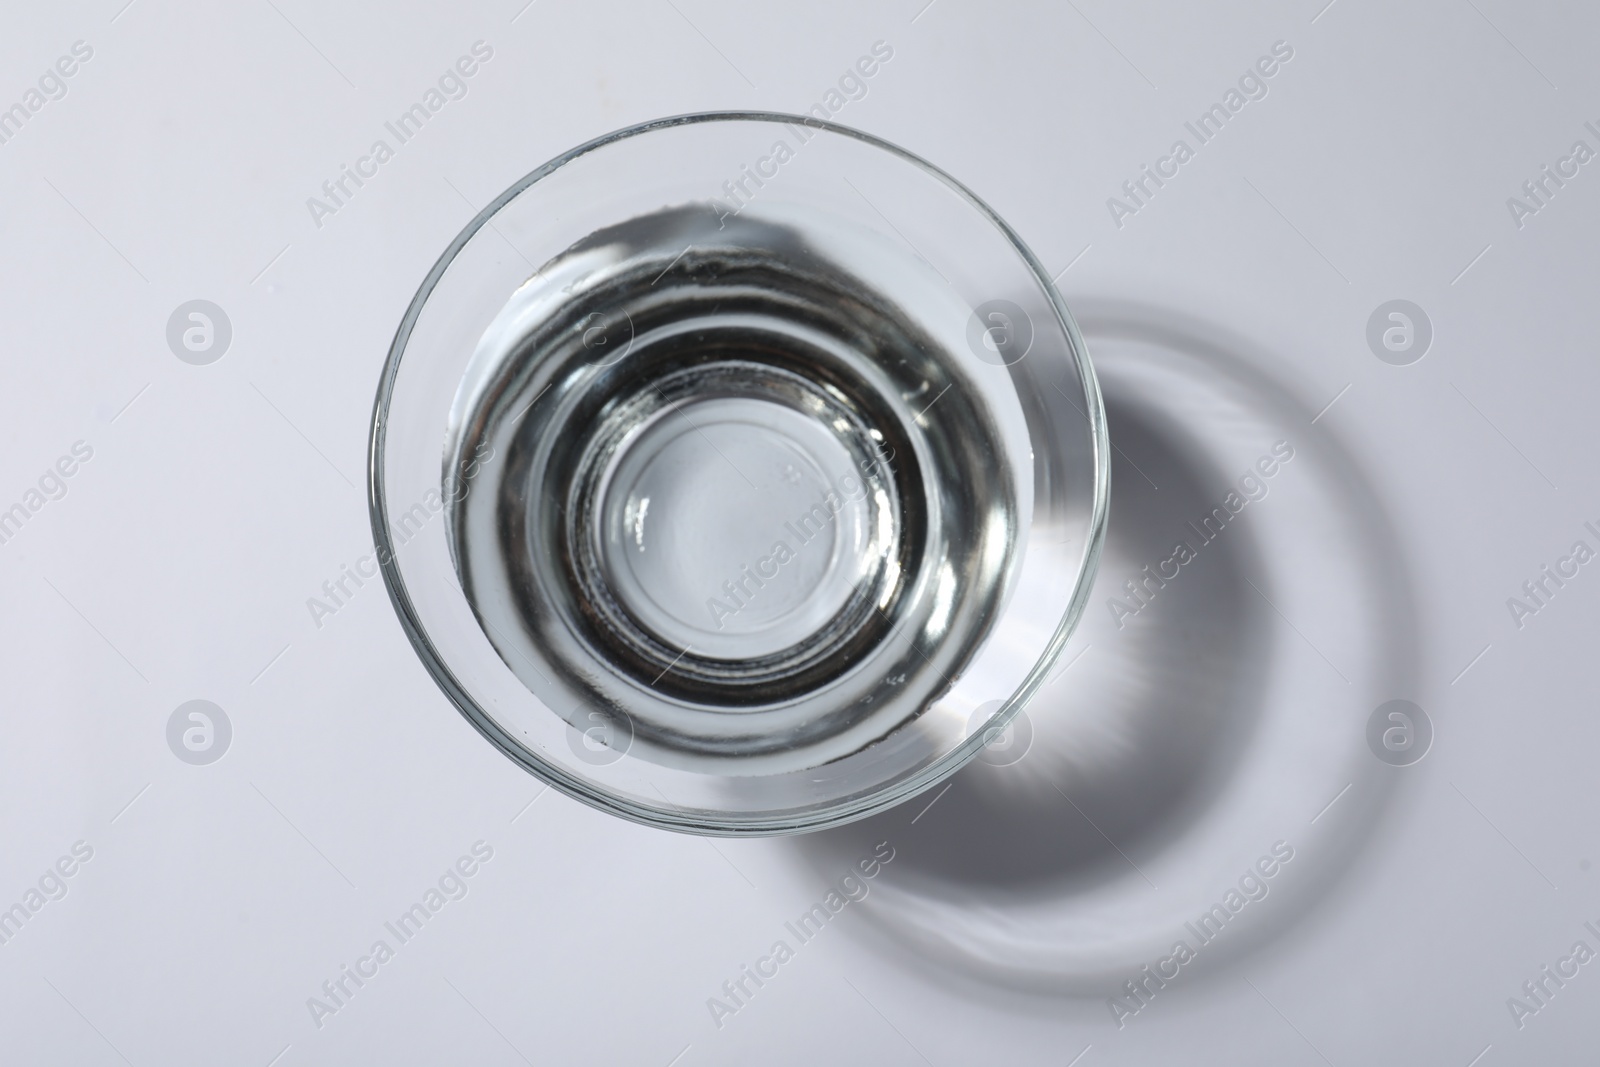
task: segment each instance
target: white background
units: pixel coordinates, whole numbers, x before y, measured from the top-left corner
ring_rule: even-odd
[[[1600,166],[1588,165],[1519,230],[1505,201],[1600,121],[1596,9],[1575,3],[1450,0],[1206,4],[838,3],[751,6],[722,0],[346,5],[256,0],[230,6],[116,0],[8,6],[0,35],[0,106],[10,106],[79,39],[94,55],[0,152],[0,507],[10,507],[79,439],[95,455],[0,551],[0,637],[7,732],[0,750],[0,908],[17,900],[77,840],[95,855],[0,951],[0,1060],[68,1064],[600,1063],[1439,1064],[1580,1063],[1600,1007],[1600,966],[1586,967],[1519,1030],[1505,1002],[1598,921],[1593,647],[1600,581],[1587,567],[1519,630],[1505,602],[1600,520],[1592,415],[1599,387],[1591,329]],[[728,107],[804,111],[879,39],[895,54],[839,117],[940,164],[989,200],[1055,272],[1069,304],[1130,300],[1249,340],[1253,364],[1310,413],[1300,447],[1344,449],[1387,512],[1417,615],[1413,690],[1341,696],[1355,738],[1379,700],[1404,696],[1426,709],[1438,734],[1428,758],[1392,778],[1342,881],[1229,962],[1186,977],[1120,1030],[1100,993],[1013,991],[906,949],[854,904],[720,1029],[706,1005],[837,877],[795,841],[712,842],[634,827],[548,793],[479,738],[425,677],[376,582],[316,628],[305,601],[371,546],[363,489],[369,412],[380,366],[405,306],[450,237],[513,180],[575,144],[648,117]],[[305,203],[479,39],[495,49],[462,100],[451,102],[334,216],[315,226]],[[495,856],[397,957],[319,1028],[305,1003],[479,839]],[[1280,39],[1295,57],[1142,211],[1115,226],[1105,203]],[[1393,297],[1423,306],[1436,333],[1427,357],[1406,368],[1380,362],[1364,340],[1368,314]],[[167,716],[195,697],[223,706],[235,733],[222,761],[190,767],[166,747]],[[225,308],[234,340],[219,363],[191,367],[166,347],[167,316],[194,297]],[[938,805],[903,827],[884,884],[933,837]],[[1252,552],[1293,552],[1262,534]],[[1196,894],[1198,914],[1227,884]]]

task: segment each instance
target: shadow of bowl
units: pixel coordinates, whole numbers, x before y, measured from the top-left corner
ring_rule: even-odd
[[[912,967],[968,982],[1056,994],[1105,995],[1187,943],[1211,973],[1302,917],[1352,863],[1393,791],[1395,772],[1367,749],[1364,725],[1374,706],[1413,693],[1417,671],[1416,618],[1406,569],[1384,511],[1338,439],[1261,368],[1273,361],[1238,337],[1146,307],[1092,303],[1076,309],[1104,390],[1114,452],[1111,520],[1093,602],[1052,679],[994,747],[1003,757],[972,762],[947,785],[877,817],[793,842],[799,861],[830,881],[884,839],[897,850],[861,907],[883,948]]]

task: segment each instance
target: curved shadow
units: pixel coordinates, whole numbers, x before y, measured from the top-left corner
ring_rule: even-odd
[[[1307,455],[1296,475],[1316,478],[1316,491],[1339,502],[1351,529],[1338,546],[1373,604],[1358,653],[1365,672],[1340,705],[1354,732],[1364,724],[1367,696],[1412,694],[1418,671],[1416,612],[1408,573],[1387,515],[1354,461],[1327,427],[1310,428],[1313,413],[1259,368],[1273,365],[1271,355],[1220,329],[1147,307],[1100,302],[1074,306],[1101,375],[1114,448],[1111,523],[1090,614],[1066,652],[1064,669],[1029,706],[1033,745],[1014,766],[971,763],[944,786],[880,816],[794,841],[797,858],[822,878],[833,878],[880,840],[895,842],[897,859],[881,876],[878,908],[864,908],[880,946],[916,970],[969,986],[1102,996],[1149,958],[1087,965],[1063,945],[1058,966],[1013,971],[1004,962],[1006,940],[1020,944],[1040,908],[1067,916],[1090,907],[1088,897],[1159,862],[1210,818],[1234,781],[1267,753],[1251,742],[1266,717],[1295,711],[1273,706],[1268,676],[1291,652],[1271,598],[1292,546],[1262,537],[1248,518],[1207,541],[1196,526],[1237,482],[1239,471],[1216,458],[1228,418],[1197,398],[1151,397],[1148,378],[1120,375],[1114,343],[1102,357],[1095,340],[1141,343],[1204,369],[1209,386],[1267,425],[1294,428]],[[1316,829],[1315,850],[1299,884],[1206,954],[1205,972],[1241,958],[1303,918],[1347,874],[1392,798],[1397,777],[1363,750],[1340,767],[1338,781],[1356,784],[1337,816]],[[1144,567],[1170,559],[1178,539],[1192,544],[1195,558],[1164,584],[1148,581]],[[1136,607],[1135,590],[1149,604],[1118,620],[1107,609],[1111,597]],[[989,937],[999,949],[986,954],[958,949]],[[965,925],[965,943],[950,936],[949,925]],[[1295,681],[1308,692],[1320,678]]]
[[[1098,872],[1121,875],[1127,865],[1116,849],[1146,851],[1184,827],[1204,805],[1206,795],[1225,781],[1260,708],[1261,668],[1246,655],[1264,639],[1267,608],[1245,585],[1240,538],[1236,536],[1205,546],[1175,580],[1147,579],[1141,593],[1151,605],[1148,624],[1135,629],[1124,625],[1126,673],[1107,679],[1096,707],[1062,699],[1069,691],[1065,676],[1043,690],[1029,710],[1033,736],[1027,755],[1010,767],[973,762],[961,771],[925,829],[940,845],[905,852],[900,871],[976,888],[1096,878]],[[1207,514],[1219,496],[1214,487],[1228,476],[1187,452],[1184,441],[1135,398],[1108,391],[1106,401],[1118,449],[1113,460],[1114,505],[1100,572],[1118,585],[1143,578],[1142,568],[1168,559],[1185,521]],[[863,851],[918,813],[919,803],[841,829],[852,850]],[[1100,597],[1092,610],[1108,615]]]

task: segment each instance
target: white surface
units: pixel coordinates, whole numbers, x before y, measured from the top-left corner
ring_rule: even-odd
[[[1600,122],[1596,8],[1503,0],[1192,5],[903,3],[765,6],[690,0],[325,6],[285,0],[228,7],[116,1],[11,8],[0,44],[0,105],[17,99],[79,39],[94,55],[0,152],[3,382],[0,392],[0,507],[10,507],[79,439],[95,454],[0,552],[8,742],[0,750],[0,906],[17,899],[79,839],[95,854],[0,952],[7,1063],[545,1063],[1055,1063],[1226,1063],[1469,1063],[1575,1063],[1600,1003],[1600,969],[1588,965],[1519,1031],[1505,1001],[1599,923],[1592,653],[1600,582],[1587,566],[1519,630],[1505,602],[1600,520],[1591,426],[1599,386],[1586,314],[1596,284],[1600,178],[1589,164],[1519,229],[1505,201]],[[895,54],[838,116],[934,160],[990,200],[1061,278],[1067,302],[1133,301],[1249,339],[1258,367],[1314,415],[1307,448],[1342,443],[1389,514],[1420,615],[1414,693],[1350,693],[1355,730],[1382,698],[1417,700],[1438,731],[1432,753],[1396,778],[1344,880],[1230,965],[1184,978],[1119,1031],[1101,994],[1012,994],[948,974],[877,937],[873,909],[851,905],[719,1029],[706,1005],[836,881],[796,842],[710,842],[636,828],[547,794],[473,733],[424,676],[375,581],[316,627],[305,601],[370,549],[362,472],[375,377],[405,305],[450,237],[512,180],[582,140],[654,116],[735,106],[805,111],[879,39]],[[1294,58],[1134,216],[1115,226],[1105,203],[1280,39]],[[306,1004],[479,839],[495,853],[425,928],[319,1029]],[[494,56],[338,213],[315,224],[305,204],[480,39]],[[232,348],[209,367],[180,363],[163,337],[171,310],[193,297],[216,301],[232,318]],[[1436,335],[1421,363],[1390,367],[1366,348],[1367,315],[1392,297],[1426,308]],[[167,716],[194,697],[225,708],[235,735],[222,761],[189,767],[166,748]],[[942,814],[937,805],[895,841],[894,878]],[[1281,813],[1289,838],[1317,811]],[[1296,640],[1279,626],[1266,656]]]

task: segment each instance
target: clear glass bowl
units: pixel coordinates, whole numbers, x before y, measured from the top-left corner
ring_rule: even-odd
[[[761,112],[682,115],[626,129],[578,147],[518,181],[465,227],[428,275],[402,321],[379,384],[370,448],[370,513],[389,595],[422,662],[471,724],[518,764],[567,794],[626,818],[671,829],[721,835],[794,833],[828,827],[884,809],[942,780],[997,737],[1049,675],[1087,600],[1105,527],[1109,470],[1103,407],[1081,337],[1047,274],[1013,230],[956,179],[884,140],[815,119]]]

